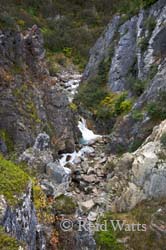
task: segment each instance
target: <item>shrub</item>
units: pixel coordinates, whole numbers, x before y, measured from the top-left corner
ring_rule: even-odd
[[[106,97],[108,93],[106,89],[100,85],[100,80],[97,76],[96,78],[92,79],[87,83],[83,83],[80,87],[77,94],[76,95],[75,99],[76,103],[79,103],[93,112],[102,100]]]
[[[137,14],[140,9],[142,8],[146,8],[148,7],[157,1],[158,0],[121,0],[117,5],[117,11],[118,9],[121,13],[125,13],[129,15],[133,15]]]
[[[145,37],[141,37],[138,42],[138,45],[142,51],[143,52],[145,52],[147,49],[149,42],[149,36]]]
[[[71,110],[75,112],[79,109],[78,108],[76,104],[72,102],[73,103],[69,103],[71,104],[69,105]]]
[[[99,105],[96,113],[97,117],[102,118],[108,119],[117,117],[117,116],[122,114],[127,113],[131,110],[132,105],[132,101],[130,100],[126,100],[127,94],[126,92],[124,93],[119,94],[115,93],[111,93],[102,100]]]
[[[159,91],[157,100],[155,102],[151,102],[147,107],[147,110],[148,114],[152,119],[157,120],[162,120],[166,119],[166,91]]]
[[[157,106],[157,103],[153,103],[153,102],[149,104],[147,109],[148,113],[148,114],[152,119],[157,120],[161,118],[162,113],[160,112],[160,108],[161,107]]]
[[[132,101],[130,100],[126,100],[124,101],[120,104],[120,108],[121,112],[127,113],[131,110],[132,106]]]
[[[160,141],[164,149],[165,147],[166,149],[166,132],[162,134]]]
[[[15,25],[15,22],[13,17],[12,17],[7,13],[1,13],[0,16],[0,28],[8,28],[13,29]]]
[[[151,35],[156,26],[156,21],[154,17],[152,16],[151,16],[147,18],[144,24],[146,29],[147,29],[150,35]]]
[[[144,23],[144,25],[146,29],[148,32],[149,33],[145,36],[140,38],[139,43],[138,41],[138,45],[143,52],[145,52],[149,44],[149,41],[153,31],[156,26],[156,21],[154,17],[150,16],[151,17],[148,17]]]
[[[158,65],[153,64],[152,66],[151,64],[151,66],[148,73],[148,78],[151,80],[154,78],[158,71]]]
[[[75,99],[76,104],[80,103],[83,106],[88,109],[94,114],[96,118],[107,120],[112,119],[110,118],[115,118],[119,115],[127,113],[131,110],[132,105],[132,101],[128,99],[129,100],[126,99],[128,94],[125,92],[120,93],[120,94],[109,92],[107,91],[105,87],[103,87],[101,81],[100,83],[100,78],[96,78],[94,79],[93,79],[91,85],[90,82],[84,84],[80,87]]]
[[[17,19],[17,24],[23,29],[25,26],[25,21],[20,19],[18,21]]]
[[[135,151],[142,145],[143,141],[142,139],[136,139],[130,144],[129,148],[129,152],[134,152]]]
[[[67,57],[71,58],[72,54],[72,48],[67,47],[66,46],[63,50],[64,53],[66,57]]]
[[[141,121],[142,120],[144,115],[141,111],[137,110],[133,110],[132,114],[132,118],[136,121]]]
[[[129,89],[131,90],[132,94],[139,97],[144,91],[145,90],[147,85],[147,81],[145,80],[141,80],[136,78],[132,76],[129,76],[128,78],[128,82],[127,84]]]

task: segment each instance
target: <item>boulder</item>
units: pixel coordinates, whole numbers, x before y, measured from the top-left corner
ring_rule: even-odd
[[[55,162],[53,163],[51,163],[47,164],[46,169],[46,173],[48,177],[49,178],[55,182],[56,184],[60,184],[68,181],[69,175],[69,173],[64,169],[66,168],[64,168],[57,163]]]
[[[87,217],[89,221],[93,222],[97,220],[97,218],[98,214],[96,212],[92,212],[92,210],[88,215],[88,217]]]
[[[83,211],[87,212],[93,208],[95,204],[93,200],[91,199],[80,203],[80,207],[84,210]]]
[[[37,171],[38,174],[42,174],[46,173],[46,168],[47,164],[53,162],[53,156],[52,152],[48,147],[49,143],[48,138],[50,137],[46,134],[39,134],[33,147],[28,149],[23,152],[19,158],[19,161],[22,161],[27,163],[29,167]],[[44,139],[45,137],[46,141]]]

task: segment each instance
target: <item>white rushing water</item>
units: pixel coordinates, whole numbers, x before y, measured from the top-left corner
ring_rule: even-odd
[[[64,89],[64,90],[66,93],[68,97],[69,102],[72,102],[74,97],[77,92],[77,90],[81,81],[81,79],[82,75],[77,73],[74,74],[69,77],[68,75],[68,79],[69,78],[66,82],[64,78],[64,80],[61,84],[61,85]],[[61,77],[63,78],[62,75]]]
[[[59,161],[60,167],[61,165],[64,169],[65,168],[65,172],[68,173],[70,169],[66,168],[65,167],[66,164],[69,163],[73,164],[78,163],[78,161],[87,154],[90,154],[94,152],[94,149],[88,145],[91,145],[100,138],[103,136],[95,134],[94,133],[94,132],[87,127],[86,121],[85,119],[81,117],[79,122],[78,123],[78,127],[82,135],[81,142],[81,143],[83,146],[78,152],[74,151],[73,153],[69,153],[63,154],[62,153],[61,158]],[[68,81],[64,82],[64,88],[66,91],[69,101],[70,102],[72,102],[73,99],[75,94],[76,94],[81,80],[82,75],[78,74],[73,74]]]
[[[95,134],[93,134],[95,133],[91,130],[87,128],[86,120],[83,118],[82,117],[80,122],[79,120],[78,127],[82,134],[83,144],[90,145],[92,144],[97,140],[103,136]]]
[[[92,147],[88,146],[85,146],[81,148],[78,152],[74,151],[73,153],[69,153],[63,154],[61,155],[61,159],[59,161],[60,165],[65,168],[67,172],[67,168],[64,167],[67,163],[75,164],[79,162],[81,159],[82,158],[86,157],[84,156],[90,154],[94,152],[94,149]]]
[[[67,153],[62,155],[60,160],[59,161],[60,165],[64,168],[67,163],[76,164],[83,158],[87,155],[93,153],[94,153],[94,148],[89,146],[90,145],[91,145],[100,138],[102,137],[101,135],[97,135],[91,130],[87,128],[86,122],[87,121],[83,118],[82,117],[78,124],[78,128],[79,128],[82,134],[81,142],[82,141],[83,143],[81,144],[85,145],[77,152],[75,151],[72,153]],[[67,172],[67,167],[66,170]]]
[[[71,153],[62,154],[60,159],[59,161],[59,165],[63,167],[67,175],[72,171],[64,166],[68,163],[74,164],[79,162],[81,158],[85,156],[86,154],[90,154],[94,152],[94,149],[88,145],[91,145],[96,141],[102,137],[101,135],[96,135],[92,130],[88,129],[86,122],[86,120],[82,117],[81,117],[79,122],[78,123],[78,127],[82,135],[82,137],[80,141],[82,145],[82,147],[78,152],[74,151],[75,152]],[[77,90],[81,81],[81,79],[82,75],[77,73],[70,76],[70,78],[67,74],[67,77],[64,73],[64,79],[67,78],[69,77],[68,82],[64,80],[64,81],[63,85],[69,100],[69,102],[72,102],[73,99],[75,94],[77,93]],[[62,75],[61,78],[63,78]]]

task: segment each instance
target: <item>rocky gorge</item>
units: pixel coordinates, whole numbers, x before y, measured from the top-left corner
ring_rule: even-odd
[[[148,8],[140,10],[136,15],[130,17],[123,15],[115,15],[102,35],[90,51],[90,58],[83,74],[75,70],[66,68],[54,76],[50,75],[45,57],[44,42],[39,28],[35,25],[24,32],[3,30],[0,34],[0,132],[0,225],[0,236],[3,250],[105,250],[109,249],[116,250],[165,250],[166,236],[166,152],[165,67],[165,42],[166,4],[164,0],[159,0]],[[146,232],[114,230],[108,226],[107,230],[91,230],[88,225],[102,224],[103,219],[108,222],[112,220],[124,221],[129,224],[146,224]],[[82,88],[92,87],[92,94],[96,93],[93,88],[94,80],[98,81],[97,76],[104,80],[107,86],[97,85],[99,92],[107,89],[102,98],[99,105],[95,103],[95,110],[84,104]],[[97,116],[101,104],[103,113],[109,111],[109,116]],[[80,220],[88,229],[78,230]],[[91,100],[85,98],[85,103]],[[63,224],[65,220],[68,224]]]

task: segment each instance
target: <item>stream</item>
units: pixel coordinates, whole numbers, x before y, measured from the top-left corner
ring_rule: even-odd
[[[95,221],[100,213],[100,209],[98,205],[93,209],[94,204],[93,201],[93,196],[96,197],[96,202],[98,197],[97,196],[100,192],[99,190],[101,189],[101,195],[99,203],[103,204],[106,200],[103,200],[105,193],[102,193],[103,189],[103,181],[104,175],[101,169],[93,169],[93,158],[94,160],[94,164],[100,160],[102,165],[102,161],[105,162],[105,158],[99,153],[100,157],[95,158],[96,154],[95,145],[102,143],[102,136],[95,133],[87,127],[86,120],[81,116],[78,122],[78,127],[83,137],[80,140],[80,149],[71,153],[66,153],[61,155],[58,163],[60,167],[64,169],[65,175],[64,182],[68,181],[68,184],[64,183],[66,188],[64,194],[75,197],[77,201],[78,205],[77,212],[75,215],[75,219],[83,219],[86,223]],[[77,250],[96,250],[96,245],[95,241],[93,237],[93,233],[89,231],[84,231],[80,232],[77,232]],[[81,75],[77,74],[74,77],[60,86],[65,90],[69,100],[71,103],[77,91],[81,79]],[[74,175],[76,176],[71,180],[70,176],[74,174],[68,166],[70,165],[70,167],[75,166]],[[76,182],[76,188],[73,188],[72,192],[69,187],[72,183],[72,181]],[[86,216],[84,212],[84,208],[87,209],[88,213],[86,211]],[[95,188],[97,184],[98,188]]]
[[[85,155],[88,155],[94,153],[94,149],[89,145],[92,145],[97,141],[103,137],[100,135],[95,134],[92,130],[90,130],[87,126],[86,120],[82,117],[81,116],[78,122],[78,127],[82,135],[82,137],[80,140],[80,144],[82,145],[81,149],[77,152],[77,151],[72,152],[74,153],[67,153],[63,154],[60,156],[59,165],[63,168],[65,172],[67,177],[66,178],[71,174],[71,170],[68,168],[64,166],[68,164],[68,163],[72,164],[76,164],[79,163],[79,159],[83,159]],[[65,91],[67,96],[70,103],[72,102],[79,86],[81,79],[82,75],[77,73],[76,73],[69,77],[69,80],[65,80],[67,79],[67,73],[64,73],[64,75],[61,75],[61,79],[63,79],[62,83],[60,84],[62,88],[64,88]]]

